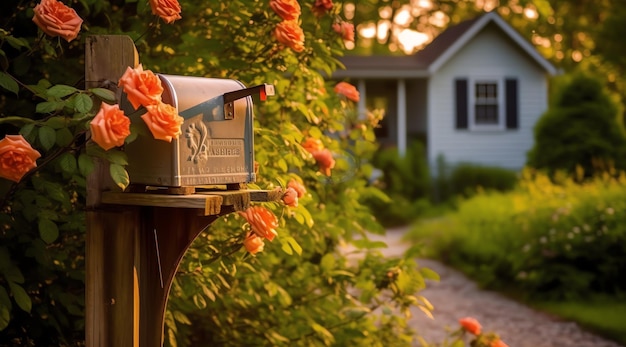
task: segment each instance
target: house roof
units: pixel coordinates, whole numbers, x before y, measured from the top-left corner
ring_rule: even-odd
[[[350,77],[355,78],[413,78],[426,77],[432,75],[484,28],[491,23],[495,24],[533,60],[542,68],[551,75],[556,74],[556,68],[536,50],[534,46],[529,42],[494,11],[483,14],[473,19],[464,21],[445,30],[423,49],[415,54],[408,56],[345,56],[340,59],[345,66],[346,70],[338,70],[332,75],[336,78]]]

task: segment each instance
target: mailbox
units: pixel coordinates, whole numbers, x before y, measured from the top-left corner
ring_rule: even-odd
[[[127,167],[131,184],[167,187],[177,187],[233,184],[255,182],[253,136],[253,108],[252,95],[259,95],[262,101],[266,95],[274,95],[273,85],[265,84],[247,88],[239,81],[229,79],[207,78],[158,74],[163,86],[162,101],[175,107],[184,121],[181,127],[182,134],[170,143],[154,139],[150,136],[140,136],[126,147],[129,163]]]

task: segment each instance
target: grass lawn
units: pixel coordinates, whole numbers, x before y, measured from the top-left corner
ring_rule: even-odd
[[[536,308],[563,318],[569,320],[576,322],[588,330],[616,341],[621,344],[626,345],[626,300],[615,298],[596,298],[586,301],[556,302],[550,302],[532,303]]]

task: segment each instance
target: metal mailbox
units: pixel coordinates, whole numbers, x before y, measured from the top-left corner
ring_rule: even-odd
[[[257,94],[263,101],[266,95],[274,95],[273,85],[265,84],[247,88],[240,82],[235,80],[158,74],[164,89],[162,101],[175,107],[184,120],[181,128],[182,134],[170,143],[154,139],[150,136],[140,136],[126,147],[129,163],[127,167],[131,184],[137,184],[153,186],[174,187],[246,183],[255,182],[253,138],[253,108],[252,95]]]

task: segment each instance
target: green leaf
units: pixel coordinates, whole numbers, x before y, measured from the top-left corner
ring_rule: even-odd
[[[124,152],[117,150],[110,150],[105,152],[105,158],[112,164],[116,164],[124,166],[124,165],[128,165],[128,161],[127,156]]]
[[[32,303],[31,299],[23,288],[23,287],[13,282],[9,282],[9,286],[14,299],[18,306],[23,310],[30,313],[32,307]]]
[[[374,241],[367,239],[361,239],[353,241],[353,243],[357,248],[362,249],[370,249],[383,248],[387,248],[387,244],[385,242],[381,241]]]
[[[78,167],[81,174],[82,175],[86,177],[94,170],[95,166],[92,157],[84,153],[79,155],[78,162]]]
[[[71,131],[67,128],[62,128],[57,130],[56,135],[56,144],[61,147],[66,147],[70,145],[73,141],[74,137]]]
[[[331,253],[327,253],[322,257],[320,266],[324,272],[329,272],[335,267],[336,261],[335,256]]]
[[[64,117],[59,116],[55,116],[50,118],[44,122],[44,125],[48,126],[54,129],[59,129],[64,128],[67,126],[68,122],[66,118]]]
[[[69,196],[67,192],[61,184],[48,181],[44,181],[44,187],[45,191],[48,197],[58,202],[64,203],[69,200]]]
[[[92,109],[93,105],[93,100],[86,94],[81,93],[76,96],[74,110],[75,108],[76,112],[82,113],[86,113],[90,111]]]
[[[438,281],[440,280],[440,277],[438,273],[431,269],[423,267],[422,266],[419,270],[420,272],[424,278],[424,279],[428,279]]]
[[[7,36],[6,39],[9,44],[14,48],[16,49],[25,48],[29,49],[30,47],[28,40],[24,38],[18,38],[11,36]]]
[[[1,87],[7,90],[16,94],[17,96],[19,89],[19,87],[17,83],[11,76],[4,72],[0,72],[0,87]]]
[[[294,238],[289,236],[288,236],[281,238],[288,243],[298,255],[301,255],[302,253],[302,248]]]
[[[76,159],[73,154],[68,153],[64,153],[59,159],[59,165],[62,171],[63,171],[69,174],[73,174],[77,169],[77,164]]]
[[[29,123],[31,124],[27,124],[22,127],[19,132],[22,136],[30,142],[33,142],[34,138],[33,129],[34,131],[35,125],[34,123]],[[33,136],[30,135],[33,134]]]
[[[202,309],[206,308],[207,307],[207,303],[205,297],[199,294],[194,294],[193,297],[194,304],[195,304],[197,308]]]
[[[57,239],[59,235],[59,231],[57,225],[52,221],[48,219],[40,219],[38,225],[40,236],[43,241],[49,244],[53,242]]]
[[[553,9],[548,0],[532,0],[532,1],[536,7],[538,12],[545,18],[552,16],[554,12]]]
[[[111,163],[109,169],[111,177],[116,184],[123,190],[124,189],[128,186],[130,182],[128,174],[124,167],[121,165],[113,163]]]
[[[24,283],[24,279],[25,280],[23,275],[17,266],[13,265],[7,267],[3,272],[5,278],[9,281],[17,283]]]
[[[293,255],[293,250],[287,242],[281,242],[281,248],[285,253],[289,255]]]
[[[110,90],[102,88],[93,88],[88,90],[91,92],[99,98],[104,101],[111,102],[116,102],[116,98],[114,92]]]
[[[449,346],[452,347],[465,347],[465,342],[463,340],[459,339],[457,339]]]
[[[41,144],[44,148],[45,150],[49,150],[53,147],[56,142],[56,132],[52,127],[46,126],[42,126],[39,130],[38,134],[39,136],[39,140]]]
[[[61,101],[45,101],[47,102],[42,102],[36,105],[36,112],[38,113],[45,114],[52,113],[58,110],[62,110],[65,105],[65,102]]]
[[[10,321],[10,312],[12,308],[12,304],[9,296],[6,290],[3,286],[0,286],[0,332],[7,327]]]
[[[62,98],[74,93],[78,91],[79,90],[75,88],[70,86],[64,85],[55,85],[50,88],[46,93],[47,95],[58,98]]]

